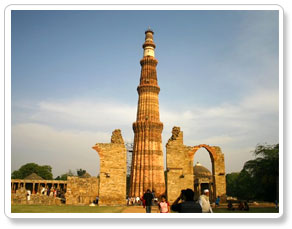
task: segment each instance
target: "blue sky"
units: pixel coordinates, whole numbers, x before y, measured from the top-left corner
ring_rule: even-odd
[[[161,120],[164,124],[163,145],[168,141],[173,126],[180,126],[184,134],[185,145],[207,144],[220,146],[224,154],[227,172],[239,171],[247,160],[253,159],[252,151],[258,143],[278,144],[279,110],[278,15],[278,11],[12,11],[12,170],[18,169],[22,165],[28,162],[52,165],[54,176],[79,168],[86,169],[92,176],[99,172],[98,155],[91,147],[97,142],[109,142],[112,130],[120,128],[126,142],[133,142],[132,124],[135,120],[138,97],[136,89],[139,83],[141,68],[139,62],[143,53],[144,31],[149,25],[155,31],[154,38],[157,47],[155,53],[158,60],[157,72],[158,80],[161,91],[159,96]],[[194,159],[210,168],[210,160],[205,150],[201,149]]]

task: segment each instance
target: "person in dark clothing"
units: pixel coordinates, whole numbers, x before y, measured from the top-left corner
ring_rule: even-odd
[[[230,210],[234,211],[235,209],[233,206],[233,205],[231,201],[228,201],[228,206],[227,204],[228,210]]]
[[[243,205],[242,201],[240,201],[238,206],[238,210],[242,211],[243,209],[244,211],[244,203]]]
[[[98,205],[99,197],[97,195],[96,198],[93,202],[94,204]]]
[[[148,188],[147,192],[143,195],[143,200],[145,200],[146,209],[146,213],[151,213],[151,208],[153,196],[150,190]]]
[[[215,207],[219,206],[220,201],[220,197],[219,195],[216,199],[215,203]]]
[[[189,189],[185,189],[187,190],[182,190],[180,196],[176,199],[171,207],[171,210],[176,211],[180,213],[202,213],[202,209],[199,203],[195,201],[194,200],[194,194],[193,190]]]
[[[245,201],[244,204],[244,211],[249,211],[249,206],[247,201]]]

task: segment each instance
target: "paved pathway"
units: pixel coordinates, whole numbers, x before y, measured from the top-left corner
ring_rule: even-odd
[[[124,213],[146,213],[146,209],[144,208],[142,207],[144,206],[128,206],[121,212]],[[154,213],[158,213],[159,211],[158,212],[158,207],[156,206],[152,206],[151,210],[152,208],[152,211],[150,212]]]

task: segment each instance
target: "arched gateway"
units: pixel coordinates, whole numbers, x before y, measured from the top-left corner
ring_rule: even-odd
[[[198,149],[205,148],[208,152],[210,156],[212,164],[213,188],[213,195],[211,198],[214,200],[216,196],[220,196],[221,200],[226,200],[226,189],[225,170],[224,155],[221,151],[220,147],[216,146],[210,146],[204,144],[192,147],[183,145],[183,133],[179,127],[174,127],[172,131],[172,135],[168,142],[166,146],[167,162],[167,194],[169,202],[173,202],[179,195],[181,190],[189,188],[194,189],[193,164],[194,156]]]

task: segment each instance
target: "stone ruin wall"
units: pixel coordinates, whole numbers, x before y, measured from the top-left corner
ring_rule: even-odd
[[[111,143],[97,143],[95,146],[91,147],[98,152],[100,159],[100,175],[99,198],[99,206],[112,205],[126,205],[126,173],[127,169],[126,164],[126,149],[121,133],[118,129],[112,132]]]
[[[209,153],[211,158],[213,170],[214,193],[213,200],[216,196],[220,196],[222,201],[226,201],[226,187],[225,168],[224,155],[219,147],[215,146],[201,145],[193,147],[183,145],[183,133],[179,127],[174,127],[172,131],[172,135],[171,137],[166,145],[167,175],[167,192],[168,200],[171,204],[175,201],[180,194],[181,190],[189,188],[194,190],[193,162],[194,155],[199,148],[204,147]]]
[[[66,200],[66,204],[71,205],[86,205],[90,204],[95,200],[98,195],[99,197],[99,179],[95,177],[85,178],[71,176],[67,178],[67,190],[65,196]]]
[[[193,190],[194,189],[193,170],[193,163],[194,162],[190,161],[188,153],[192,148],[183,145],[183,132],[180,131],[179,127],[175,127],[172,131],[172,135],[168,142],[166,146],[166,150],[167,156],[166,155],[167,165],[167,194],[168,200],[171,204],[176,200],[179,195],[181,190],[189,188]]]
[[[213,147],[212,147],[215,152],[214,165],[214,170],[213,179],[215,182],[215,188],[216,192],[214,194],[216,195],[214,196],[216,199],[216,196],[220,196],[222,202],[224,202],[227,200],[226,191],[226,181],[225,166],[224,155],[221,151],[220,147],[215,146]]]
[[[11,204],[14,205],[20,204],[22,205],[26,204],[31,205],[61,205],[61,199],[56,197],[50,196],[45,195],[47,194],[41,194],[39,193],[30,195],[30,200],[27,200],[27,191],[24,187],[20,187],[22,188],[16,190],[16,192],[11,194]]]

